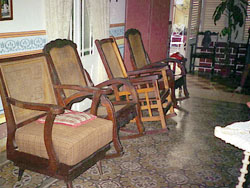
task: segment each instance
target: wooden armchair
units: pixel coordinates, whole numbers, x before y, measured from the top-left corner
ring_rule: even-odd
[[[125,139],[135,138],[144,135],[144,130],[143,125],[141,121],[140,113],[138,102],[138,97],[134,87],[125,79],[121,79],[119,78],[106,81],[99,84],[95,86],[94,85],[87,71],[83,68],[81,60],[78,54],[76,44],[69,40],[63,39],[58,39],[47,44],[44,48],[44,52],[50,65],[51,69],[54,73],[54,79],[59,83],[65,85],[73,85],[78,88],[78,91],[87,86],[96,87],[101,89],[107,93],[105,94],[111,94],[111,93],[115,95],[115,100],[111,102],[114,104],[115,112],[115,117],[113,121],[117,126],[119,130],[123,127],[131,121],[129,120],[135,119],[137,126],[138,132],[125,136],[118,138]],[[132,95],[132,100],[129,102],[120,98],[116,91],[116,87],[120,86],[125,85],[131,91]],[[100,105],[97,110],[97,115],[104,118],[107,117],[107,113],[105,109]],[[75,91],[69,90],[65,87],[60,91],[63,98],[68,97]],[[123,153],[121,145],[116,147],[117,157]],[[67,107],[70,108],[70,106]]]
[[[0,59],[0,91],[7,123],[7,159],[11,160],[15,165],[19,167],[19,174],[18,181],[22,178],[23,173],[25,169],[44,174],[59,179],[64,180],[68,188],[73,188],[72,181],[90,167],[97,163],[100,174],[101,172],[101,165],[100,160],[104,158],[106,152],[110,147],[110,142],[117,142],[113,137],[113,133],[117,133],[117,129],[111,120],[98,118],[90,120],[85,119],[85,124],[75,127],[60,124],[67,120],[64,112],[65,110],[64,106],[79,98],[92,96],[95,100],[91,108],[91,113],[95,114],[97,106],[97,101],[101,101],[107,108],[110,119],[114,118],[112,114],[113,108],[110,102],[102,93],[101,89],[84,87],[80,92],[62,100],[60,99],[58,89],[54,89],[53,86],[50,73],[44,54],[33,55],[6,59]],[[78,120],[79,116],[75,114],[73,120]],[[64,119],[60,123],[57,118]]]
[[[118,78],[120,77],[124,78],[128,78],[130,82],[134,85],[137,90],[139,97],[140,106],[142,117],[142,121],[161,121],[162,129],[166,130],[166,118],[171,117],[175,115],[170,94],[168,79],[166,78],[169,70],[162,68],[162,72],[161,75],[156,75],[142,76],[140,75],[148,74],[149,69],[134,71],[127,72],[122,58],[116,42],[114,38],[106,38],[108,39],[96,40],[95,43],[96,45],[103,63],[109,78],[110,79]],[[127,100],[129,100],[130,92],[125,88],[120,88],[118,92],[120,96],[126,96]],[[159,81],[163,75],[164,77],[164,83],[165,89],[160,91],[159,86]]]
[[[200,32],[197,34],[195,43],[191,44],[190,61],[190,72],[194,72],[195,68],[203,67],[207,67],[200,64],[196,64],[195,60],[197,59],[195,58],[203,59],[207,59],[211,61],[212,61],[211,66],[211,74],[215,73],[214,72],[216,55],[216,44],[218,40],[218,33],[213,32],[209,31],[204,31],[206,32]]]
[[[151,62],[149,57],[144,47],[144,45],[142,40],[140,31],[136,30],[138,29],[128,29],[125,33],[125,37],[127,40],[130,53],[130,57],[132,64],[133,70],[150,69],[154,68],[151,72],[157,71],[157,67],[161,69],[162,67],[166,66],[171,70],[172,70],[174,76],[174,80],[170,80],[170,85],[172,92],[171,92],[173,103],[174,101],[174,106],[177,107],[177,101],[185,99],[189,97],[189,93],[187,89],[186,75],[185,62],[174,58],[167,58],[158,62]],[[177,89],[182,89],[183,87],[185,97],[182,97],[176,98],[175,91]],[[163,82],[160,82],[160,89],[164,88]],[[178,68],[179,72],[177,70]]]

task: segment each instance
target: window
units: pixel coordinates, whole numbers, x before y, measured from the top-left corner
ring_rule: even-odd
[[[201,6],[202,1],[200,0],[191,0],[190,12],[190,16],[189,20],[190,24],[189,23],[190,27],[190,31],[189,38],[195,38],[199,29],[200,19],[199,20],[200,16]]]
[[[94,44],[93,39],[93,35],[92,28],[90,23],[90,19],[89,12],[87,8],[87,4],[86,1],[78,0],[74,0],[73,3],[72,19],[71,30],[71,40],[73,40],[77,45],[79,54],[82,58],[84,56],[93,54],[93,48]]]
[[[250,0],[248,0],[247,12],[246,23],[245,21],[244,32],[244,40],[247,40],[248,38],[248,34],[249,36],[248,31],[249,27],[250,29]]]
[[[215,32],[219,32],[224,28],[225,24],[225,17],[222,15],[221,19],[216,22],[216,25],[214,25],[214,21],[212,17],[215,9],[221,2],[222,1],[216,0],[207,0],[204,2],[203,11],[203,19],[201,20],[205,20],[201,23],[202,25],[201,30],[204,31],[209,30]]]
[[[195,37],[196,34],[198,30],[203,31],[209,30],[215,32],[219,32],[225,27],[226,21],[226,17],[225,16],[223,20],[223,14],[220,20],[218,20],[216,25],[214,25],[214,20],[213,22],[212,16],[216,7],[217,7],[220,2],[219,0],[191,0],[191,12],[190,17],[191,15],[190,26],[190,36],[189,38]],[[244,31],[243,37],[245,41],[248,37],[248,29],[250,26],[250,6],[248,5],[247,10],[247,14],[246,21],[244,28],[243,27]],[[248,4],[250,3],[250,0],[248,0]]]

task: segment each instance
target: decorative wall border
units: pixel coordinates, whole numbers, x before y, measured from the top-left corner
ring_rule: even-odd
[[[125,28],[124,26],[120,26],[118,27],[114,27],[110,28],[110,36],[119,37],[123,37],[124,36]]]
[[[44,30],[39,30],[37,31],[16,32],[5,33],[1,33],[0,36],[0,58],[6,58],[16,56],[27,55],[29,54],[40,53],[42,50],[47,41],[46,31]]]
[[[122,56],[124,55],[124,37],[125,27],[125,23],[119,23],[117,24],[110,24],[110,36],[114,36],[118,45],[118,47]]]
[[[16,32],[0,33],[0,38],[11,38],[20,37],[35,36],[42,35],[46,35],[46,31],[44,30],[38,30],[34,31],[30,31]]]
[[[27,55],[38,53],[41,53],[44,46],[47,42],[46,30],[38,30],[36,31],[32,31],[16,32],[0,33],[0,59],[18,56]],[[3,109],[1,101],[0,102],[0,123],[4,122],[5,120],[3,113]]]

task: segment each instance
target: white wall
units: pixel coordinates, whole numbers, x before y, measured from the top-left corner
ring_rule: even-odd
[[[116,0],[111,0],[110,5],[110,24],[125,23],[125,6],[126,0],[118,0],[118,2],[114,1]]]
[[[5,21],[1,21],[0,24],[0,33],[13,32],[29,31],[40,30],[45,30],[46,27],[45,22],[45,9],[44,11],[45,5],[45,0],[13,0],[13,20]]]
[[[0,33],[18,32],[27,31],[45,30],[46,29],[45,14],[45,0],[13,0],[13,20],[0,21]],[[3,113],[2,108],[3,110],[2,104],[0,99],[0,113],[1,115]],[[6,39],[2,39],[4,40],[0,40],[0,44],[4,45]],[[0,47],[0,52],[2,52],[1,49]],[[2,56],[3,54],[0,53]]]

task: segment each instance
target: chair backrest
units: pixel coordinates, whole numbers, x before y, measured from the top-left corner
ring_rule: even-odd
[[[5,113],[6,119],[8,126],[13,126],[12,129],[16,129],[19,125],[17,125],[26,121],[34,119],[45,112],[30,110],[12,106],[7,102],[7,98],[13,98],[17,100],[28,102],[42,103],[57,104],[55,92],[54,91],[50,74],[45,56],[42,54],[35,54],[37,55],[32,55],[20,57],[5,59],[0,59],[0,80],[1,82],[0,91]]]
[[[131,59],[134,70],[139,69],[149,64],[150,64],[150,62],[144,47],[140,31],[136,30],[138,29],[128,29],[125,33],[125,37],[127,40]]]
[[[109,38],[100,40],[96,40],[95,43],[97,47],[99,53],[103,63],[106,71],[108,75],[109,79],[118,78],[123,78],[127,77],[126,69],[123,63],[123,60],[121,55],[117,44],[114,38],[112,37],[113,38]]]
[[[43,50],[46,55],[48,59],[49,65],[50,65],[52,69],[54,74],[57,74],[58,79],[54,81],[56,82],[60,82],[60,84],[78,85],[84,87],[88,85],[88,81],[86,77],[85,76],[85,71],[82,65],[81,60],[77,51],[77,47],[76,44],[69,40],[65,39],[57,39],[57,40],[49,42],[50,43],[46,44]],[[70,90],[65,90],[64,93],[66,97],[68,97],[74,94],[78,91]],[[92,81],[90,81],[91,83],[92,85]]]

